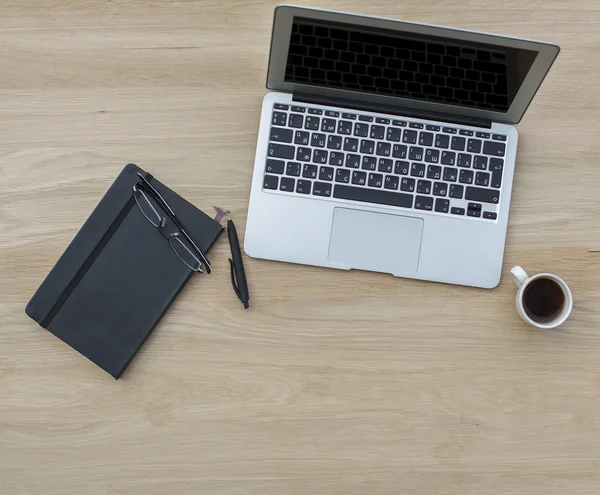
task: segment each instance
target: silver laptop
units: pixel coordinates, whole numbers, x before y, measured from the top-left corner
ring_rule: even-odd
[[[245,252],[252,257],[342,269],[357,269],[388,273],[395,276],[489,288],[495,287],[500,280],[517,146],[517,131],[511,125],[519,122],[559,51],[558,45],[415,23],[289,6],[278,6],[275,11],[267,83],[270,91],[263,100],[245,240]]]

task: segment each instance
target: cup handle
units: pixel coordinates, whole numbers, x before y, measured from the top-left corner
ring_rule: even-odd
[[[516,266],[512,268],[511,273],[515,282],[518,287],[521,287],[526,281],[529,277],[527,273],[524,270],[524,269],[519,266]]]

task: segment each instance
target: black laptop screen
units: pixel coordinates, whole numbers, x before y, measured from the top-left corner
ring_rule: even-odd
[[[506,113],[538,54],[534,51],[466,42],[405,32],[374,30],[367,27],[313,20],[295,17],[293,23],[285,74],[286,82],[328,87],[382,95],[400,97],[502,112]]]

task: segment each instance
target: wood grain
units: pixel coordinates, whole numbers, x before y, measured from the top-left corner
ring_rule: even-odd
[[[274,1],[5,0],[0,6],[0,492],[4,494],[336,494],[471,494],[475,495],[596,494],[600,492],[600,253],[600,176],[598,126],[600,107],[600,4],[594,0],[460,0],[307,2],[311,5],[552,41],[562,45],[561,55],[521,123],[518,159],[502,283],[490,291],[397,279],[379,273],[345,272],[246,259],[253,307],[245,313],[231,291],[227,266],[228,246],[223,237],[213,251],[214,275],[194,277],[119,382],[114,380],[25,316],[23,307],[124,164],[135,161],[203,209],[215,204],[230,208],[243,236],[261,101],[265,91],[266,65]],[[532,272],[553,271],[569,281],[575,297],[574,315],[560,331],[540,332],[526,327],[517,317],[509,269],[518,263]]]

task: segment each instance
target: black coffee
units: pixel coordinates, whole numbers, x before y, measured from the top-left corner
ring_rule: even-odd
[[[534,321],[540,323],[549,323],[559,317],[563,310],[565,302],[565,295],[561,287],[556,281],[546,278],[541,278],[533,281],[525,289],[523,297],[523,306],[527,315]]]

